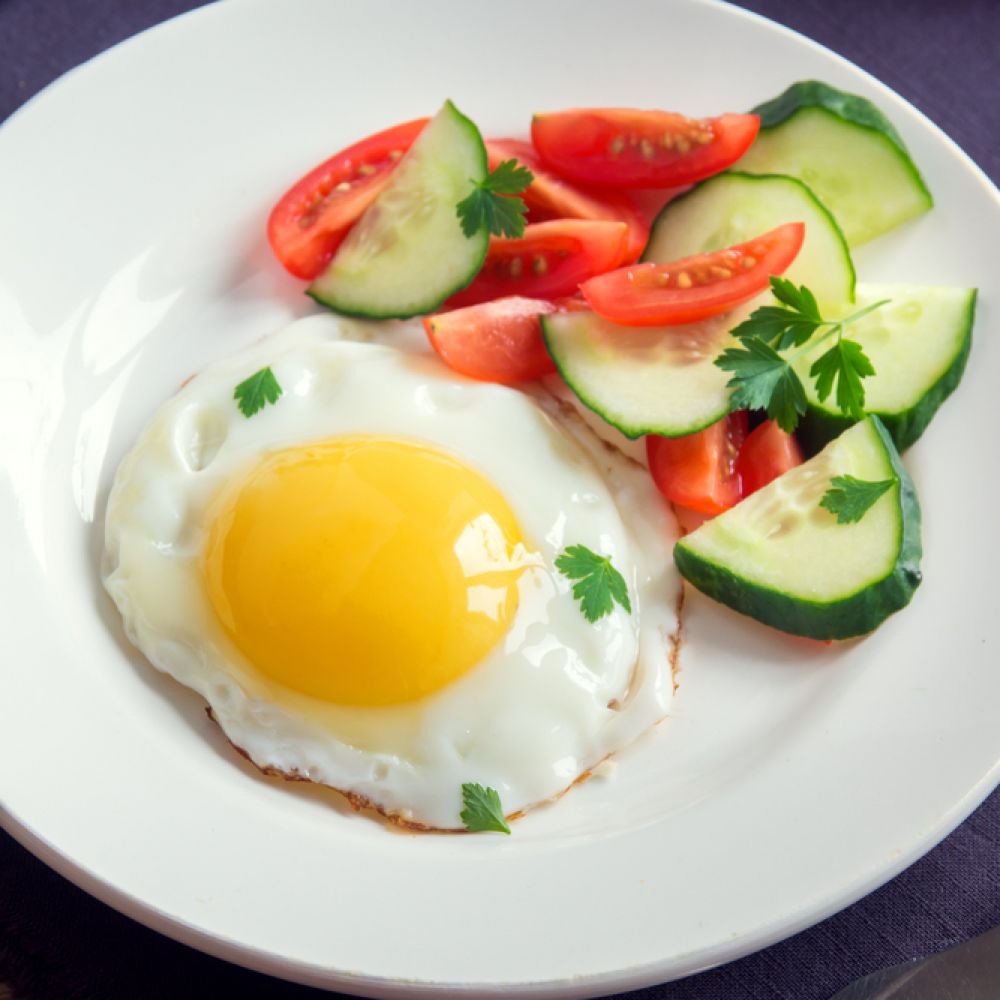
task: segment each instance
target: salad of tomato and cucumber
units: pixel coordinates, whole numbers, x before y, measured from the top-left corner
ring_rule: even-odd
[[[976,300],[975,289],[866,282],[855,271],[851,249],[930,210],[933,200],[898,131],[869,100],[808,80],[747,112],[693,119],[671,110],[588,108],[535,113],[525,138],[488,138],[448,100],[436,115],[387,128],[333,155],[292,186],[271,212],[266,234],[277,258],[316,301],[343,315],[375,319],[420,317],[431,345],[445,364],[467,377],[509,385],[558,378],[613,436],[644,440],[649,474],[689,530],[674,547],[674,559],[684,578],[713,599],[785,632],[823,640],[867,634],[909,602],[921,578],[920,508],[902,458],[961,379],[969,353]]]

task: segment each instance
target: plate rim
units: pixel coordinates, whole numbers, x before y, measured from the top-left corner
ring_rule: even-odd
[[[925,830],[889,864],[818,907],[802,906],[786,924],[738,938],[710,953],[698,952],[705,962],[681,972],[670,971],[684,956],[677,956],[608,973],[570,978],[497,983],[468,981],[411,981],[336,970],[294,960],[205,931],[113,885],[64,853],[0,802],[0,826],[30,853],[83,891],[146,927],[207,954],[259,972],[308,986],[346,990],[359,996],[394,997],[457,993],[483,996],[514,995],[528,997],[593,997],[609,991],[634,989],[698,973],[752,953],[818,923],[891,880],[951,833],[1000,785],[1000,758],[954,805],[935,827]],[[960,145],[922,111],[868,71],[823,44],[764,15],[720,0],[688,0],[693,6],[724,7],[729,15],[760,23],[830,57],[842,67],[860,75],[873,87],[917,116],[934,137],[960,159],[1000,210],[1000,189]],[[0,131],[49,98],[54,91],[70,85],[108,55],[146,35],[221,8],[236,7],[237,0],[216,0],[145,28],[69,70],[22,104],[0,126]]]
[[[145,927],[193,949],[244,968],[303,986],[347,992],[351,995],[389,1000],[445,994],[488,999],[512,995],[527,1000],[582,1000],[667,984],[718,968],[769,947],[815,925],[886,884],[951,834],[1000,784],[1000,760],[946,818],[944,833],[938,836],[936,831],[925,835],[913,853],[901,852],[891,867],[858,882],[839,899],[833,899],[804,918],[791,920],[789,926],[732,939],[729,945],[698,954],[704,961],[677,974],[669,971],[684,955],[601,974],[515,982],[407,980],[355,973],[291,960],[277,953],[258,949],[205,931],[122,890],[69,859],[29,826],[20,824],[0,802],[0,827],[35,857],[83,891]]]

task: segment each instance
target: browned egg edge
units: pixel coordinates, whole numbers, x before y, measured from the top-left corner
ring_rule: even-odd
[[[354,811],[377,815],[393,826],[408,832],[429,833],[469,833],[465,828],[439,827],[418,822],[391,811],[367,796],[321,782],[317,782],[296,769],[286,771],[272,765],[262,765],[256,762],[245,749],[236,744],[225,732],[210,706],[206,706],[206,714],[219,728],[232,748],[264,775],[290,782],[303,782],[327,788],[343,797]],[[668,657],[674,691],[679,687],[679,658],[684,639],[683,614],[685,592],[683,586],[679,589],[676,605],[677,628],[668,637]],[[581,773],[566,787],[551,797],[504,816],[508,822],[514,822],[530,811],[558,801],[572,788],[590,778],[594,769],[614,754],[609,755]]]

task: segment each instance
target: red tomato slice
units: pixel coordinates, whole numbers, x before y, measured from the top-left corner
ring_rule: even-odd
[[[742,482],[742,496],[748,496],[766,485],[779,476],[803,462],[803,454],[794,436],[784,431],[773,420],[766,420],[751,432],[740,449],[736,464],[736,471]]]
[[[741,498],[740,480],[736,467],[737,456],[747,433],[748,419],[746,411],[736,411],[700,432],[677,438],[668,438],[652,435],[646,437],[647,457],[654,481],[661,494],[671,501],[696,511],[712,515],[720,513],[732,506]]]
[[[510,297],[426,317],[423,325],[436,352],[449,367],[472,378],[507,384],[536,379],[555,371],[555,366],[544,345],[539,316],[556,311],[556,306],[546,301],[519,297]]]
[[[311,279],[322,273],[351,226],[382,191],[398,161],[409,148],[429,119],[424,118],[405,123],[373,135],[341,151],[312,170],[287,191],[272,210],[267,226],[268,240],[277,258],[289,272],[300,278]]]
[[[506,160],[516,159],[531,171],[534,179],[522,196],[527,205],[532,222],[561,218],[620,221],[629,226],[629,238],[624,258],[619,264],[631,263],[639,258],[648,240],[650,225],[646,217],[626,195],[616,192],[594,192],[576,187],[547,169],[532,146],[527,142],[511,139],[486,141],[490,171]]]
[[[628,238],[628,228],[624,223],[598,220],[555,220],[526,226],[523,237],[515,239],[492,239],[483,268],[470,285],[449,300],[449,308],[471,305],[513,295],[549,299],[572,295],[583,281],[616,266],[622,257]]]
[[[635,188],[673,187],[692,183],[725,169],[742,156],[757,135],[760,123],[757,115],[726,114],[716,118],[693,119],[671,112],[630,109],[575,109],[534,115],[531,132],[533,144],[550,167],[570,179],[581,183]]]
[[[595,312],[616,323],[632,326],[652,326],[690,323],[728,310],[767,289],[770,275],[781,275],[797,256],[805,237],[805,224],[798,222],[782,225],[750,241],[710,253],[685,258],[669,264],[644,263],[621,268],[588,280],[581,285],[581,291]]]

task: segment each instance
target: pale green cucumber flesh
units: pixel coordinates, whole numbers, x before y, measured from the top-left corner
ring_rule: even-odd
[[[703,593],[737,611],[783,631],[816,639],[841,639],[868,633],[893,613],[908,604],[921,579],[920,511],[915,491],[887,431],[876,417],[868,417],[845,432],[818,454],[680,540],[673,551],[680,573]],[[894,477],[897,482],[856,523],[840,524],[834,515],[818,504],[838,474],[874,481]]]
[[[786,176],[753,174],[730,171],[710,178],[666,205],[654,222],[643,259],[663,263],[745,242],[785,223],[805,222],[806,234],[802,249],[783,275],[796,283],[808,286],[821,304],[841,305],[854,299],[855,272],[848,248],[842,233],[828,210],[801,180]]]
[[[845,93],[815,80],[795,84],[778,97],[752,110],[761,116],[761,130],[753,145],[737,164],[735,169],[757,174],[787,174],[803,180],[835,216],[850,246],[859,245],[932,208],[932,197],[898,133],[885,116],[866,98]]]
[[[675,437],[693,433],[721,419],[728,410],[729,389],[725,388],[730,376],[715,365],[713,360],[735,340],[727,332],[748,314],[752,303],[732,312],[696,323],[668,327],[640,328],[619,326],[588,311],[556,313],[541,318],[546,347],[566,383],[584,404],[631,439],[647,434]]]
[[[887,298],[890,302],[845,328],[844,336],[860,344],[877,373],[863,380],[866,412],[878,415],[890,433],[898,450],[903,452],[919,438],[944,400],[951,394],[963,376],[970,349],[976,300],[975,289],[900,285],[858,285],[856,309]],[[853,419],[839,411],[833,394],[821,403],[816,393],[814,379],[808,376],[809,366],[830,346],[829,342],[803,354],[793,363],[806,389],[808,408],[799,428],[799,437],[808,452],[817,450],[849,426]]]
[[[404,318],[433,311],[453,294],[466,286],[480,270],[488,248],[489,236],[485,229],[470,238],[463,235],[456,207],[487,174],[487,161],[484,143],[476,126],[448,101],[424,129],[393,173],[388,185],[350,231],[325,272],[306,291],[319,302],[340,313],[374,319]]]

